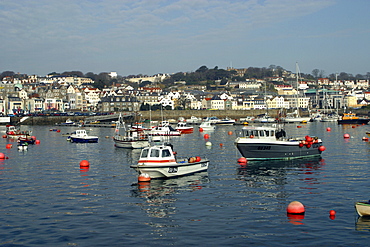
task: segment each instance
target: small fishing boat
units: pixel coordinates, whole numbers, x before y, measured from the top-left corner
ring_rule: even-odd
[[[28,150],[28,143],[26,142],[22,142],[24,143],[19,143],[17,147],[19,151],[24,151]]]
[[[223,119],[222,119],[215,124],[219,125],[234,125],[236,121],[233,119],[227,117]]]
[[[199,125],[199,129],[206,130],[204,131],[211,130],[215,130],[216,126],[211,124],[212,123],[208,121],[204,121]]]
[[[19,137],[18,139],[18,143],[22,144],[23,143],[27,143],[27,145],[30,144],[35,144],[36,139],[35,138],[31,136],[26,136],[28,137]]]
[[[63,123],[60,124],[62,125],[76,125],[76,123],[70,119],[69,118]]]
[[[192,133],[194,129],[195,128],[191,126],[187,126],[187,123],[185,122],[178,122],[176,128],[175,128],[176,130],[181,132],[182,133]]]
[[[124,121],[120,113],[119,119],[116,124],[115,135],[113,138],[114,144],[115,142],[115,147],[121,148],[136,149],[144,148],[149,146],[149,140],[148,135],[145,134],[144,131],[137,129],[132,129],[126,130]],[[124,133],[122,136],[120,133],[121,129]]]
[[[355,204],[355,208],[359,216],[370,216],[370,201],[366,201],[368,202],[356,202]]]
[[[322,145],[322,140],[317,137],[311,136],[293,138],[291,137],[287,138],[286,133],[284,129],[275,124],[271,126],[244,126],[239,134],[234,143],[241,154],[248,160],[257,160],[280,159],[285,159],[285,160],[315,156],[320,156],[325,149]]]
[[[201,119],[194,116],[189,117],[191,118],[184,120],[189,124],[199,124],[201,121]]]
[[[7,138],[14,138],[18,139],[19,137],[23,137],[25,138],[30,136],[31,132],[32,131],[21,131],[20,129],[13,125],[6,125],[6,134]]]
[[[180,136],[181,134],[181,132],[175,129],[169,125],[164,125],[166,126],[160,125],[159,126],[155,126],[152,128],[148,130],[144,130],[144,133],[150,136]]]
[[[98,136],[91,136],[87,134],[86,130],[82,129],[78,130],[76,130],[74,134],[71,134],[68,138],[71,142],[82,143],[97,143],[98,141]]]
[[[171,144],[169,143],[162,143],[164,144],[154,145],[144,148],[141,153],[138,164],[129,166],[134,169],[141,174],[145,173],[149,175],[151,179],[158,178],[166,178],[187,175],[207,170],[209,165],[209,160],[206,158],[202,158],[198,156],[195,157],[185,158],[176,157]]]
[[[343,113],[343,116],[342,116],[337,120],[338,124],[368,124],[368,123],[370,120],[370,119],[366,118],[362,118],[358,117],[355,113],[348,112],[350,113]]]

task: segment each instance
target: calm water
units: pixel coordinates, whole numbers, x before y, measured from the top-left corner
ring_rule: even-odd
[[[206,245],[225,246],[367,246],[370,240],[370,221],[356,217],[354,201],[370,199],[369,167],[370,143],[361,141],[366,131],[370,131],[370,126],[339,126],[335,123],[310,123],[298,129],[294,124],[286,126],[288,135],[316,135],[322,138],[326,149],[320,160],[316,159],[280,162],[249,162],[244,168],[236,162],[241,156],[233,145],[235,133],[242,126],[220,126],[210,134],[211,148],[205,145],[204,133],[196,132],[172,139],[175,149],[180,156],[206,155],[211,161],[209,172],[173,179],[152,181],[149,185],[137,184],[137,173],[128,166],[136,162],[140,152],[115,148],[111,138],[115,129],[91,128],[90,134],[101,136],[98,144],[82,144],[70,143],[60,134],[73,131],[72,127],[59,127],[62,132],[50,131],[51,126],[22,126],[22,130],[29,128],[41,143],[30,147],[27,152],[19,152],[16,147],[5,149],[7,143],[16,143],[0,138],[0,151],[10,158],[0,162],[0,246],[121,246],[134,245],[141,246],[164,245],[187,246],[193,245],[202,246]],[[306,213],[303,218],[287,218],[286,206],[296,199],[306,206]],[[81,170],[78,163],[84,159],[89,160],[91,164],[89,170]],[[335,219],[328,218],[330,209],[337,212]],[[349,133],[352,138],[344,139],[344,133]],[[332,127],[328,133],[326,127]]]

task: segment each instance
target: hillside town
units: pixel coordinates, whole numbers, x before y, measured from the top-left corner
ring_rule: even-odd
[[[88,77],[50,74],[46,76],[28,75],[16,76],[4,76],[1,81],[0,90],[0,112],[3,116],[57,114],[76,114],[89,115],[123,111],[135,111],[154,110],[161,106],[165,109],[172,110],[242,110],[265,109],[307,109],[311,110],[328,109],[335,111],[346,109],[357,109],[368,105],[370,101],[369,79],[356,79],[346,80],[323,78],[309,79],[301,77],[299,73],[295,73],[285,70],[275,75],[261,78],[247,78],[241,79],[248,69],[227,68],[227,71],[233,71],[231,78],[221,78],[205,85],[201,83],[197,84],[174,80],[170,85],[162,86],[164,81],[169,79],[174,75],[166,74],[159,74],[152,76],[133,76],[125,78],[118,83],[115,79],[119,75],[115,72],[106,73],[115,83],[98,88],[95,81]]]

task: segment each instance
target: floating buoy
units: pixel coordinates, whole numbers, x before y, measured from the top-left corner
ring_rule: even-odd
[[[36,136],[31,136],[32,139],[36,140]]]
[[[40,144],[40,140],[36,140],[35,143],[36,144]]]
[[[297,126],[297,128],[302,128],[302,126]]]
[[[332,128],[328,127],[327,126],[326,131],[330,132],[332,130],[330,129]]]
[[[247,159],[244,157],[242,157],[238,159],[238,163],[241,164],[246,164],[247,163]]]
[[[12,148],[12,144],[7,144],[6,147],[8,149]]]
[[[332,216],[336,214],[336,211],[334,210],[330,210],[329,213],[330,216]]]
[[[199,132],[203,132],[203,128],[199,128]]]
[[[294,201],[290,203],[287,208],[287,213],[292,214],[303,214],[305,213],[305,209],[303,204],[301,202],[297,201]]]
[[[321,146],[317,149],[320,149],[318,150],[322,152],[326,150],[326,147],[322,145],[323,146]]]
[[[299,144],[300,149],[301,148],[305,145],[301,142]]]
[[[7,138],[7,135],[4,135],[1,137],[6,138]]]
[[[212,143],[209,141],[207,141],[206,144],[206,146],[212,146]]]
[[[59,133],[60,131],[58,128],[57,132]]]
[[[352,126],[352,128],[356,128],[356,126]]]
[[[228,135],[232,135],[234,133],[232,131],[228,131]]]
[[[223,143],[218,144],[221,146],[219,147],[223,147]]]
[[[83,161],[80,161],[80,167],[89,167],[90,165],[89,161],[85,160],[81,160]]]
[[[138,181],[143,182],[147,182],[151,180],[150,176],[148,175],[150,174],[145,173],[141,173],[138,177]]]
[[[367,142],[368,140],[369,142],[369,138],[365,137],[363,137],[362,140]]]
[[[204,139],[209,139],[209,134],[204,134]]]
[[[342,136],[346,139],[350,138],[350,135],[349,134],[345,134]]]
[[[307,143],[306,146],[308,148],[312,147],[311,146],[311,143]]]
[[[1,161],[3,159],[8,159],[8,157],[6,157],[4,153],[0,153],[0,157]]]

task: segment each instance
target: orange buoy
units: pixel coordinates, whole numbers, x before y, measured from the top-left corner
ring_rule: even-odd
[[[1,137],[6,138],[7,138],[7,135],[4,135]]]
[[[199,132],[203,132],[203,128],[199,128]]]
[[[8,149],[12,148],[12,144],[7,144],[6,147]]]
[[[330,129],[332,128],[328,127],[327,126],[326,131],[330,132],[332,130]]]
[[[326,147],[322,145],[323,146],[321,146],[317,149],[320,149],[318,150],[322,152],[326,150]]]
[[[36,144],[40,144],[40,140],[36,140],[35,143]]]
[[[241,164],[246,164],[247,163],[247,159],[244,157],[242,157],[238,159],[238,163]]]
[[[287,208],[287,213],[292,214],[303,214],[305,213],[305,209],[303,204],[301,202],[297,201],[294,201],[290,203]]]
[[[138,177],[138,181],[143,182],[147,182],[151,180],[150,176],[148,175],[150,174],[145,173],[141,173]]]
[[[89,161],[85,160],[81,160],[83,161],[80,161],[80,167],[89,167],[90,165]]]
[[[232,135],[234,133],[232,131],[228,131],[228,135]]]
[[[352,128],[356,128],[356,126],[352,126]]]
[[[350,138],[350,135],[349,134],[345,134],[342,136],[346,139]]]
[[[223,143],[218,144],[221,146],[219,147],[223,147]]]
[[[204,134],[204,139],[209,139],[209,134]]]

